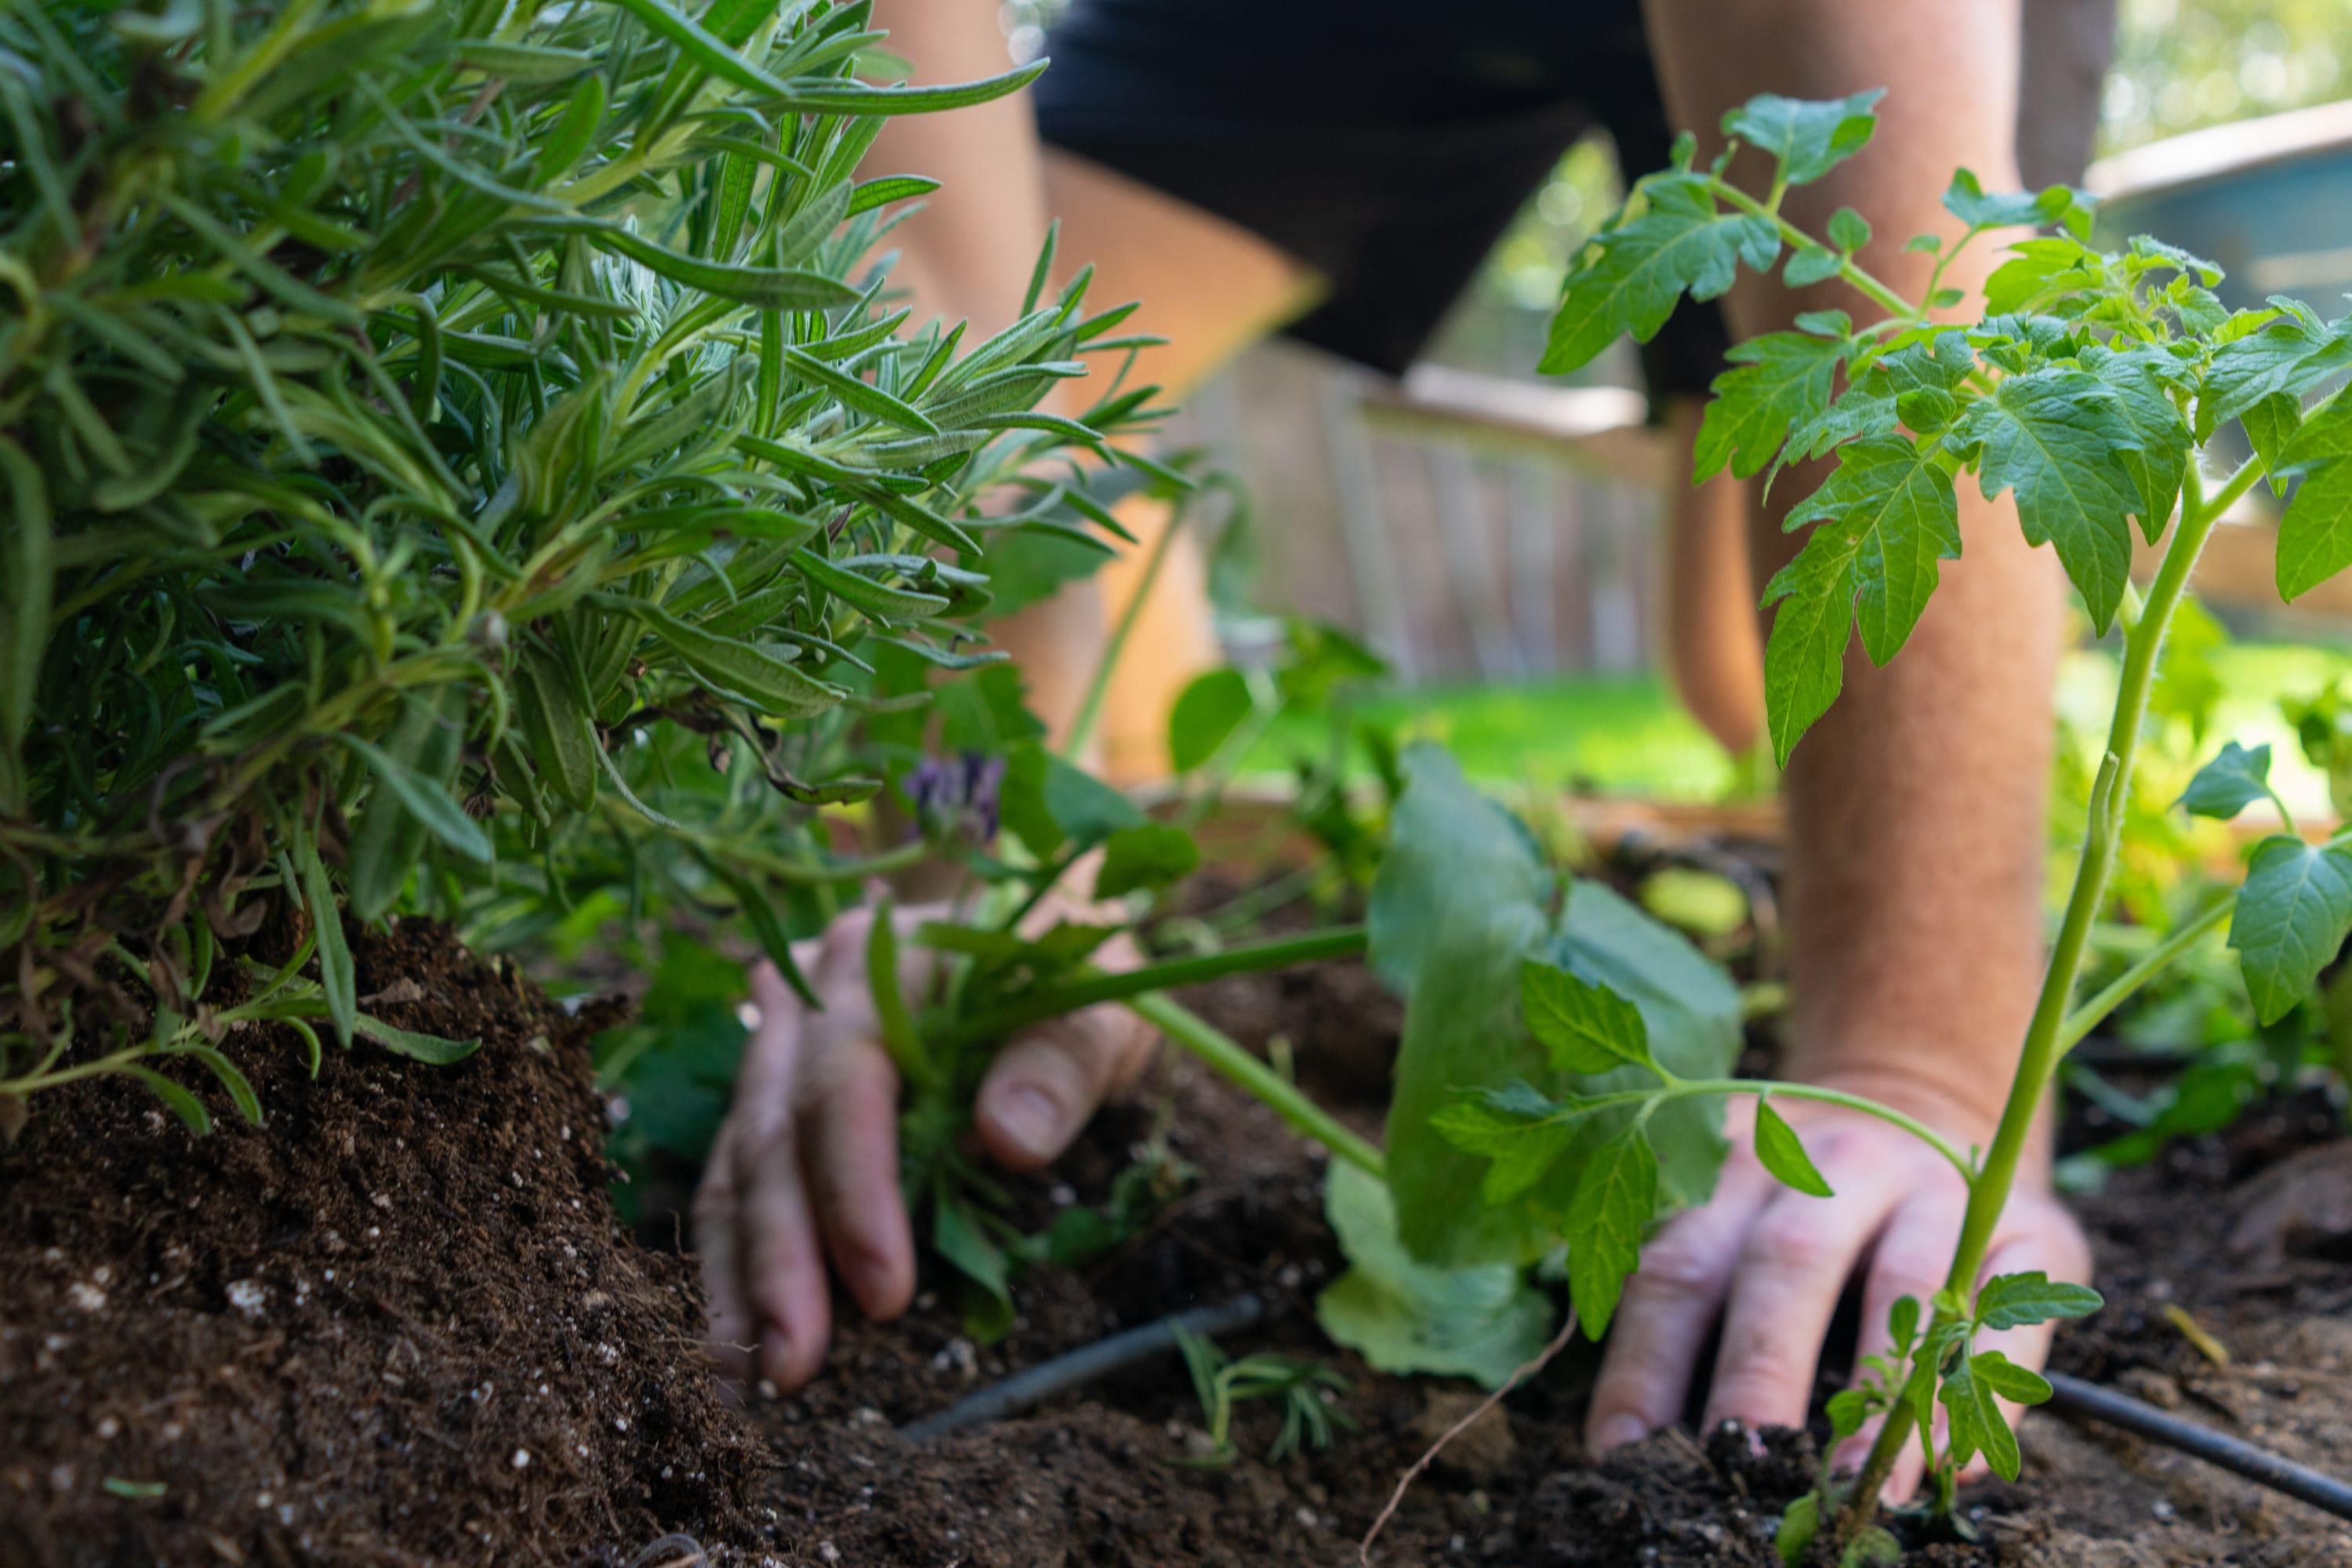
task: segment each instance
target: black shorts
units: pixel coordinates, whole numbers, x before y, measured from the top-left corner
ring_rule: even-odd
[[[1321,273],[1329,292],[1289,335],[1393,374],[1409,367],[1504,229],[1569,146],[1596,127],[1611,134],[1623,168],[1640,173],[1664,166],[1672,142],[1637,0],[1461,0],[1435,8],[1385,0],[1076,0],[1046,42],[1054,62],[1034,90],[1042,136],[1052,143],[1247,228]],[[2065,72],[2067,90],[2022,93],[2056,123],[2027,127],[2022,145],[2055,144],[2057,169],[2027,169],[2041,183],[2075,178],[2087,154],[2116,0],[2026,0],[2029,75]],[[1717,309],[1686,305],[1675,311],[1643,356],[1653,399],[1703,393],[1719,369],[1727,335]]]

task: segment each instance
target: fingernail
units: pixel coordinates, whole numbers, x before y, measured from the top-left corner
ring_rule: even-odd
[[[1648,1426],[1640,1418],[1630,1415],[1618,1415],[1606,1419],[1598,1429],[1596,1446],[1599,1452],[1604,1454],[1621,1446],[1639,1442],[1648,1435]]]
[[[1005,1136],[1029,1155],[1042,1160],[1058,1152],[1062,1143],[1062,1111],[1054,1099],[1039,1088],[1026,1084],[1012,1086],[1002,1094],[995,1108],[995,1120]]]
[[[773,1397],[775,1387],[790,1380],[791,1337],[778,1318],[763,1317],[757,1354],[760,1391],[763,1396]]]

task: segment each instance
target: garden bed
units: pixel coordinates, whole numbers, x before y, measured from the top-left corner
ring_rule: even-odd
[[[1037,1272],[1016,1288],[1020,1319],[1003,1342],[975,1346],[940,1279],[901,1322],[876,1326],[845,1310],[829,1370],[806,1392],[750,1411],[772,1454],[721,1403],[694,1344],[699,1301],[684,1264],[625,1241],[606,1206],[583,1043],[590,1026],[414,922],[358,952],[362,989],[392,1021],[487,1042],[454,1070],[331,1050],[314,1084],[290,1042],[254,1041],[239,1053],[273,1114],[267,1134],[231,1126],[194,1142],[132,1088],[86,1084],[49,1100],[0,1165],[0,1265],[16,1283],[0,1312],[0,1547],[29,1563],[618,1563],[667,1530],[694,1532],[720,1562],[918,1568],[1346,1563],[1402,1470],[1475,1400],[1465,1383],[1380,1376],[1316,1328],[1313,1297],[1343,1267],[1321,1211],[1322,1159],[1259,1104],[1180,1057],[1103,1116],[1056,1173],[1009,1185],[1026,1220],[1099,1200],[1164,1115],[1168,1151],[1201,1174],[1139,1234],[1082,1270]],[[2318,1096],[2284,1102],[2085,1199],[2108,1309],[2060,1334],[2056,1363],[2332,1471],[2352,1462],[2352,1149]],[[1771,1523],[1806,1480],[1809,1439],[1776,1433],[1759,1458],[1732,1436],[1672,1433],[1591,1468],[1577,1429],[1598,1356],[1581,1343],[1456,1443],[1411,1492],[1378,1551],[1383,1563],[1772,1565]],[[2352,1560],[2352,1532],[2325,1516],[2184,1458],[2038,1415],[2025,1425],[2026,1478],[1971,1494],[1981,1543],[1933,1545],[1918,1560],[1941,1564],[2278,1565]],[[1349,1379],[1338,1407],[1360,1426],[1328,1449],[1266,1464],[1273,1411],[1240,1406],[1236,1463],[1189,1469],[1202,1417],[1179,1359],[1163,1354],[1021,1418],[915,1446],[895,1432],[1012,1372],[1181,1307],[1260,1296],[1264,1320],[1222,1342],[1322,1361]],[[1326,963],[1205,987],[1186,999],[1253,1047],[1284,1035],[1301,1082],[1373,1132],[1401,1013],[1355,964]],[[2237,1354],[2215,1366],[2166,1314],[2175,1306]]]

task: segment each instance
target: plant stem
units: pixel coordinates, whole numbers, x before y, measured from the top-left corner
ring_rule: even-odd
[[[1927,1143],[1956,1168],[1964,1179],[1972,1179],[1977,1170],[1968,1154],[1924,1123],[1895,1109],[1862,1096],[1827,1087],[1784,1081],[1731,1079],[1671,1079],[1661,1089],[1618,1091],[1573,1102],[1579,1115],[1622,1105],[1654,1106],[1667,1100],[1709,1095],[1749,1094],[1832,1104],[1868,1114],[1906,1131]]]
[[[1125,999],[1127,1006],[1172,1042],[1194,1055],[1208,1067],[1269,1106],[1298,1132],[1324,1145],[1332,1154],[1385,1180],[1385,1162],[1379,1149],[1343,1126],[1289,1081],[1209,1023],[1161,994],[1148,993]]]
[[[2063,1049],[2061,1038],[2090,931],[2102,906],[2125,819],[2131,770],[2149,692],[2167,633],[2200,554],[2221,513],[2252,483],[2260,469],[2251,458],[2209,500],[2192,488],[2185,490],[2182,511],[2137,621],[2129,632],[2105,754],[2093,789],[2089,824],[2076,876],[1999,1125],[1979,1171],[1972,1181],[1962,1232],[1945,1287],[1969,1301]],[[1844,1535],[1848,1539],[1871,1522],[1883,1488],[1914,1426],[1910,1405],[1899,1401],[1882,1429],[1845,1507]],[[1939,1310],[1929,1323],[1923,1343],[1947,1321]]]
[[[1926,316],[1922,309],[1849,259],[1843,261],[1836,276],[1896,317],[1906,321],[1922,321]],[[1785,241],[1792,245],[1813,246],[1820,244],[1775,210],[1717,176],[1712,182],[1719,197],[1742,211],[1773,223]]]
[[[1350,925],[1276,941],[1226,949],[1220,952],[1167,961],[1117,973],[1089,972],[1080,980],[1042,989],[990,1010],[956,1020],[932,1033],[929,1040],[935,1050],[952,1051],[975,1043],[1003,1037],[1025,1026],[1107,1002],[1127,1001],[1143,994],[1200,984],[1232,974],[1274,969],[1320,959],[1348,957],[1364,952],[1368,938],[1364,927]]]

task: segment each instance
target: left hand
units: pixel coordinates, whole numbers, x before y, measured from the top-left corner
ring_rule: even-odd
[[[1735,1100],[1730,1131],[1736,1142],[1711,1202],[1675,1217],[1649,1244],[1621,1302],[1587,1421],[1587,1448],[1597,1455],[1679,1419],[1710,1329],[1720,1316],[1723,1329],[1704,1416],[1706,1429],[1733,1417],[1750,1426],[1805,1425],[1822,1342],[1848,1279],[1864,1271],[1862,1353],[1885,1351],[1890,1307],[1906,1294],[1926,1305],[1944,1284],[1969,1195],[1958,1171],[1915,1136],[1884,1121],[1843,1107],[1778,1097],[1773,1105],[1795,1131],[1835,1195],[1819,1199],[1781,1185],[1764,1170],[1752,1151],[1753,1100]],[[1981,1277],[2040,1268],[2063,1280],[2087,1280],[2091,1263],[2084,1234],[2049,1188],[2046,1161],[2030,1156],[1995,1232]],[[1927,1094],[1904,1104],[1883,1084],[1837,1085],[1899,1106],[1964,1147],[1990,1142],[1991,1124]],[[1979,1336],[1979,1349],[2001,1349],[2017,1363],[2038,1369],[2048,1352],[2051,1325]],[[1889,1499],[1907,1499],[1920,1482],[1924,1461],[1913,1442],[1889,1481]],[[1874,1424],[1836,1457],[1843,1471],[1862,1465]]]

